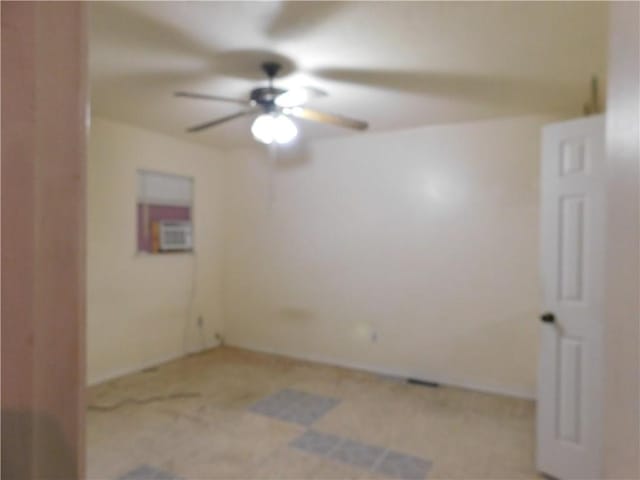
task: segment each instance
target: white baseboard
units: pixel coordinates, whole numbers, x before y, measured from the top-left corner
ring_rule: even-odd
[[[137,373],[150,368],[157,367],[163,364],[194,354],[203,352],[220,346],[218,341],[217,343],[200,350],[191,350],[186,352],[182,352],[158,358],[133,366],[111,371],[105,374],[100,375],[94,378],[88,379],[87,384],[90,387],[131,374]]]
[[[435,376],[427,378],[420,376],[416,376],[405,371],[390,369],[383,367],[367,365],[353,362],[331,359],[321,356],[277,351],[274,349],[253,345],[245,342],[237,342],[226,340],[225,345],[242,349],[300,360],[313,362],[331,366],[346,368],[368,372],[381,375],[404,378],[413,378],[419,380],[437,383],[446,386],[461,388],[485,393],[501,395],[530,400],[535,400],[536,394],[527,389],[523,389],[491,385],[486,385],[468,381],[457,381]]]

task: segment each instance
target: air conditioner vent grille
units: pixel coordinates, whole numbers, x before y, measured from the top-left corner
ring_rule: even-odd
[[[184,221],[177,222],[175,221],[162,221],[160,224],[160,251],[188,251],[192,250],[192,226],[190,222]]]

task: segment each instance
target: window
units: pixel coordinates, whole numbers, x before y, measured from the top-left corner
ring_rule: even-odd
[[[148,171],[137,171],[137,178],[138,189],[137,198],[137,248],[138,252],[156,253],[193,251],[192,218],[193,178]]]

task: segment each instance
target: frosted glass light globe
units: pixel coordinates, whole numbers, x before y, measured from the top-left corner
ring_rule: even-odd
[[[267,144],[271,144],[274,139],[274,125],[274,117],[269,114],[262,114],[255,119],[251,127],[251,131],[255,139],[262,143]]]
[[[279,115],[275,117],[274,124],[275,125],[274,134],[275,141],[279,144],[285,144],[290,142],[296,137],[298,132],[297,128],[294,123],[291,119],[284,115]]]
[[[284,115],[280,114],[262,114],[255,119],[251,127],[251,131],[255,139],[264,144],[270,144],[274,142],[281,144],[286,144],[293,140],[297,135],[297,128],[291,119]]]

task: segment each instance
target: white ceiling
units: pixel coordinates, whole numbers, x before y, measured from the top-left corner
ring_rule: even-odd
[[[261,2],[93,2],[91,8],[90,64],[92,85],[92,110],[98,115],[215,146],[230,147],[253,143],[249,130],[251,118],[241,119],[198,133],[184,134],[186,127],[236,112],[241,107],[231,104],[173,97],[172,92],[182,90],[246,98],[250,90],[264,82],[258,67],[263,60],[280,60],[287,70],[276,85],[309,85],[325,89],[330,95],[313,100],[308,106],[369,121],[372,130],[386,130],[520,114],[550,112],[579,114],[589,95],[589,79],[593,72],[605,83],[607,4],[591,2]],[[359,134],[333,127],[297,121],[303,138]]]

